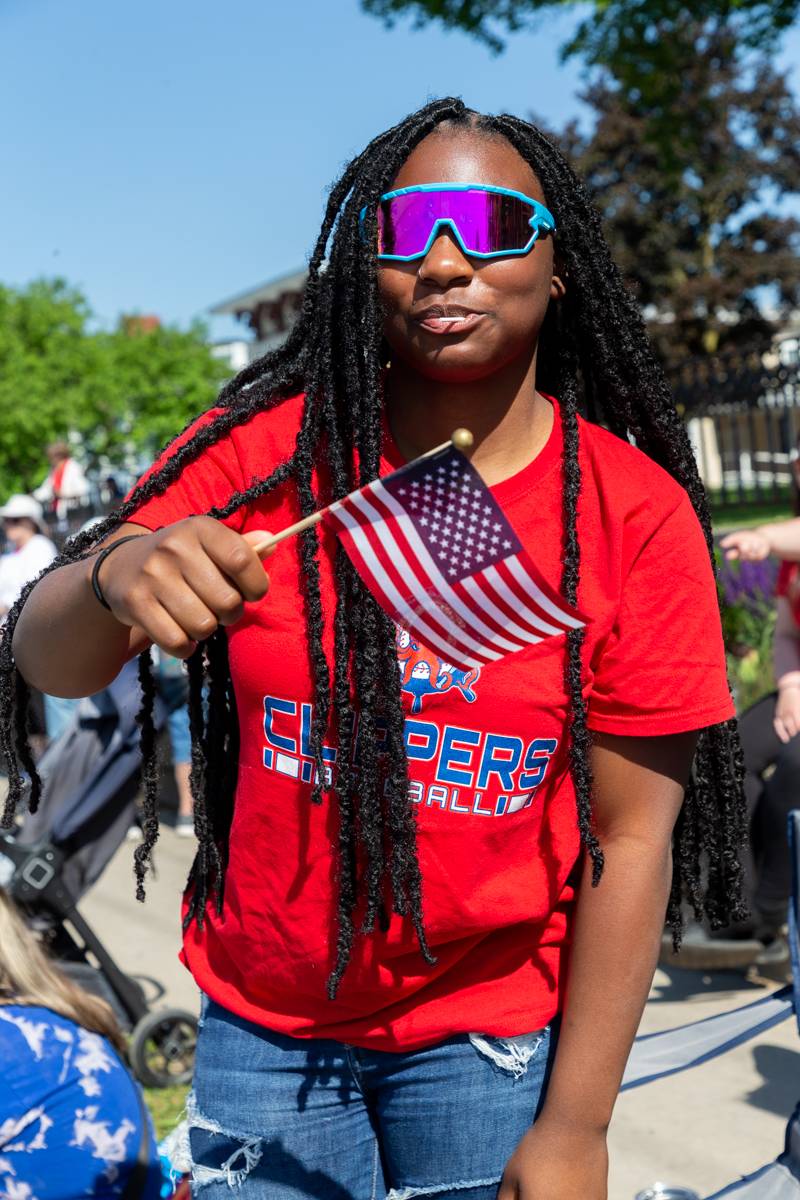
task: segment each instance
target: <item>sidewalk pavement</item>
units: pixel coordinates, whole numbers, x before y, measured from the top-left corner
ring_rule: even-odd
[[[610,1134],[611,1167],[609,1200],[629,1200],[657,1180],[692,1188],[704,1197],[777,1156],[782,1149],[785,1124],[800,1095],[800,1041],[794,1021],[787,1021],[759,1038],[706,1065],[620,1096]],[[181,839],[166,827],[155,850],[156,875],[149,880],[147,902],[143,907],[135,901],[132,868],[134,844],[124,843],[82,906],[82,911],[124,970],[158,981],[166,990],[158,1003],[198,1009],[198,993],[193,981],[176,957],[180,946],[179,898],[193,857],[194,839]],[[646,1032],[673,1027],[742,1005],[767,994],[767,989],[746,982],[740,974],[658,969],[640,1030]]]

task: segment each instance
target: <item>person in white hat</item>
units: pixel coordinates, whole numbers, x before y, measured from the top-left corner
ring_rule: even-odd
[[[0,518],[5,536],[12,549],[0,557],[0,620],[5,615],[15,602],[26,583],[37,577],[56,557],[56,547],[46,534],[42,506],[32,495],[14,494],[0,510]]]

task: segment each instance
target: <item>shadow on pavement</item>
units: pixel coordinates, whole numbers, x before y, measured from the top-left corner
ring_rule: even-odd
[[[741,997],[742,993],[752,992],[754,1000],[765,993],[765,985],[748,979],[743,972],[734,970],[718,971],[689,970],[660,964],[654,981],[648,1003],[654,1004],[683,1001],[705,996],[721,996],[727,993],[739,1003],[748,1003],[747,996]]]
[[[797,1104],[800,1093],[800,1051],[772,1045],[756,1045],[753,1049],[753,1063],[764,1081],[757,1087],[745,1095],[745,1099],[748,1104],[783,1117],[787,1116]]]

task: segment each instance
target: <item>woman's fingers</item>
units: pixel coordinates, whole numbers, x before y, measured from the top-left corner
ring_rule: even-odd
[[[258,531],[249,531],[242,535],[247,542],[255,548],[269,542],[273,535],[269,531],[262,530]],[[255,550],[260,560],[263,561],[274,553],[277,547],[271,544],[267,544],[264,549]]]
[[[237,543],[225,544],[227,539],[210,547],[212,553],[183,553],[179,564],[183,580],[190,592],[201,601],[214,616],[218,624],[228,626],[235,624],[243,617],[245,600],[262,599],[269,587],[269,579],[257,555],[245,545],[245,554],[240,554],[245,539],[235,535]],[[180,611],[162,594],[161,600],[177,619],[181,619]],[[245,536],[262,541],[270,535],[258,532]]]
[[[203,520],[199,540],[207,554],[223,574],[228,577],[245,601],[253,602],[262,599],[268,589],[268,581],[259,557],[255,552],[249,539],[252,534],[245,538],[216,521]],[[270,536],[258,534],[259,538]]]
[[[240,620],[244,612],[244,598],[230,578],[223,574],[211,559],[204,556],[184,565],[182,579],[189,592],[200,601],[213,615],[218,625],[229,626]],[[166,607],[174,611],[168,602]],[[268,579],[265,575],[265,580],[268,588]]]
[[[174,658],[188,659],[197,647],[197,641],[190,638],[185,630],[165,608],[151,599],[148,605],[146,615],[137,624],[136,631],[146,637],[146,642],[142,649],[149,643],[156,645],[166,653]]]

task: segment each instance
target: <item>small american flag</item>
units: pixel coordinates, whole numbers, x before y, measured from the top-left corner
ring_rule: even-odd
[[[459,668],[478,667],[585,623],[540,577],[501,508],[466,457],[451,444],[421,458],[331,504],[322,517],[335,530],[359,575],[391,618],[447,662]]]

